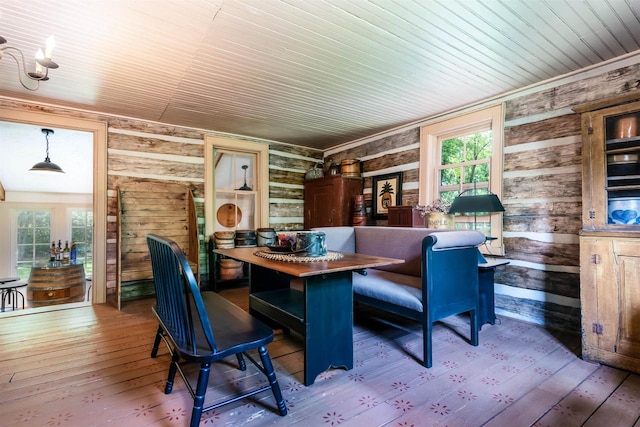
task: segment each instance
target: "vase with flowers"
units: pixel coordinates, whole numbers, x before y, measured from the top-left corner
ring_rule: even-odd
[[[418,205],[414,208],[420,212],[420,216],[425,219],[425,227],[439,229],[453,229],[455,226],[455,216],[449,213],[450,204],[444,203],[439,199],[436,199],[431,205]]]

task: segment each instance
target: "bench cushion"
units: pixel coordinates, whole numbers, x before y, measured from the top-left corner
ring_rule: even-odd
[[[421,278],[408,275],[374,269],[368,269],[366,277],[357,273],[353,273],[353,290],[356,295],[363,295],[400,306],[408,308],[419,312],[423,311],[421,284]]]

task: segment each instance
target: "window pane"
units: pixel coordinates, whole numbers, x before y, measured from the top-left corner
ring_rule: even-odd
[[[465,166],[464,171],[465,177],[464,182],[468,184],[469,183],[488,183],[489,179],[489,163],[480,164]]]
[[[91,257],[92,241],[92,234],[93,212],[89,210],[75,210],[71,212],[71,239],[76,248],[76,263],[84,263],[84,268],[87,275],[92,274],[92,261]]]
[[[18,212],[17,219],[17,227],[20,228],[25,228],[33,226],[33,216],[32,212],[28,211],[20,211],[22,212]]]
[[[253,190],[255,187],[254,181],[255,169],[253,156],[245,155],[236,155],[236,162],[235,166],[236,174],[236,181],[234,189],[241,190]]]
[[[72,227],[84,226],[86,222],[86,213],[82,211],[72,211]]]
[[[35,243],[43,243],[48,245],[50,241],[50,229],[48,228],[39,228],[35,230]]]
[[[468,161],[483,159],[487,159],[491,157],[492,138],[491,131],[486,131],[467,136],[466,159]]]
[[[17,230],[17,240],[18,244],[29,244],[33,243],[34,230],[31,228],[21,228]]]
[[[448,205],[450,206],[455,198],[456,197],[458,196],[459,192],[457,191],[441,191],[439,197],[443,203],[443,204]]]
[[[441,170],[441,179],[440,186],[459,185],[460,183],[460,170],[462,170],[459,167],[455,168],[450,168]]]
[[[17,261],[20,262],[24,262],[26,261],[31,262],[33,259],[33,246],[31,245],[18,245],[17,250]]]
[[[82,228],[72,228],[72,234],[71,238],[73,242],[77,243],[81,242],[85,242],[85,230]]]
[[[35,256],[36,260],[40,260],[44,261],[49,259],[50,252],[50,248],[49,245],[36,245],[35,248]]]
[[[44,211],[36,211],[35,214],[35,226],[38,227],[44,227],[49,228],[50,224],[50,212]]]
[[[461,163],[463,160],[464,146],[464,142],[462,138],[458,137],[457,138],[453,138],[442,141],[441,162],[442,165]]]

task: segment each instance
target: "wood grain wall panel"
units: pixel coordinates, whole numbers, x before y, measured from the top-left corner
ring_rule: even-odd
[[[496,281],[514,289],[515,295],[519,295],[518,289],[534,290],[549,295],[540,300],[510,295],[496,295],[496,301],[502,310],[541,324],[575,333],[579,332],[579,311],[572,307],[549,302],[554,295],[575,299],[579,299],[579,273],[570,270],[577,270],[579,263],[579,248],[577,236],[581,226],[581,196],[582,192],[580,118],[575,114],[569,114],[514,126],[507,126],[504,131],[505,141],[503,196],[506,211],[504,216],[505,252],[516,263],[520,261],[532,266],[510,265],[496,273]],[[510,117],[510,105],[507,101],[506,115]],[[569,236],[576,236],[575,243],[571,242]],[[525,123],[528,117],[520,117]],[[567,271],[553,271],[554,268]]]
[[[504,131],[504,147],[510,147],[525,143],[536,141],[541,141],[577,135],[581,135],[581,118],[579,114],[569,114],[562,116],[520,125],[506,127]]]
[[[577,235],[581,227],[581,216],[577,215],[528,215],[524,214],[516,215],[510,209],[503,222],[503,230],[507,232],[549,233],[556,233]]]
[[[419,190],[417,189],[413,189],[409,190],[403,190],[402,195],[402,205],[407,206],[414,206],[418,204],[419,198]]]
[[[375,171],[387,168],[391,165],[396,165],[394,166],[409,164],[416,162],[419,158],[419,149],[415,148],[406,151],[394,152],[378,157],[363,162],[363,172],[372,173]],[[387,150],[394,148],[392,147],[387,147]]]
[[[303,188],[297,188],[281,187],[272,185],[269,189],[269,199],[281,199],[300,200],[304,200],[303,196],[304,192]]]
[[[495,298],[496,307],[509,313],[513,313],[519,317],[544,326],[549,329],[553,329],[572,332],[575,333],[580,330],[580,309],[576,307],[569,307],[565,305],[546,302],[530,299],[513,297],[507,295],[497,294]]]
[[[504,158],[504,171],[506,172],[530,170],[574,166],[581,164],[582,144],[580,140],[578,143],[545,147],[524,151],[505,153]]]
[[[529,262],[547,265],[572,266],[579,266],[579,244],[574,244],[560,243],[542,242],[520,237],[515,238],[504,238],[505,251],[511,259],[521,260]]]
[[[207,132],[200,129],[195,129],[165,124],[115,116],[99,116],[101,120],[108,121],[110,130],[136,132],[152,135],[163,136],[177,138],[183,138],[204,141],[204,136]]]
[[[635,64],[571,83],[516,98],[506,102],[506,121],[552,112],[561,109],[569,109],[576,105],[618,95],[635,90],[640,79],[640,64]]]
[[[269,181],[274,183],[298,185],[302,186],[304,181],[304,175],[298,172],[291,171],[287,170],[275,169],[270,169],[269,174]]]
[[[124,134],[112,133],[108,143],[111,150],[120,150],[168,155],[190,156],[197,158],[204,158],[204,144],[195,144],[183,143],[175,141],[167,141],[162,139],[158,139]]]
[[[528,289],[552,293],[554,294],[577,299],[580,297],[580,277],[579,273],[564,272],[558,271],[541,270],[513,265],[509,265],[504,268],[497,269],[495,273],[495,282],[504,284],[507,283],[512,286],[524,289]]]
[[[269,207],[270,217],[302,217],[304,214],[304,204],[295,202],[296,203],[270,203]],[[279,226],[273,228],[281,229],[281,227]]]
[[[192,179],[195,181],[202,181],[204,176],[204,164],[194,164],[182,162],[174,160],[163,160],[153,159],[135,156],[130,156],[118,154],[109,154],[108,159],[108,170],[113,173],[120,172],[144,174],[155,176],[161,175],[165,177],[170,181],[174,181],[178,178],[183,178]]]
[[[515,178],[507,178],[503,180],[503,201],[525,198],[527,199],[538,198],[569,197],[580,197],[582,190],[581,172],[569,173],[547,174],[530,176],[526,176]]]
[[[386,151],[390,149],[398,149],[413,144],[419,143],[419,128],[416,127],[401,131],[392,135],[384,136],[378,139],[373,138],[369,138],[367,143],[358,145],[356,147],[333,151],[327,157],[338,163],[342,160],[347,159],[360,159],[364,157],[369,157]]]
[[[543,199],[524,199],[524,201],[513,200],[508,203],[505,207],[506,212],[504,218],[506,220],[512,218],[519,222],[526,221],[526,218],[517,218],[523,216],[531,217],[533,215],[543,216],[552,215],[559,215],[578,216],[581,218],[581,200],[572,200],[576,197],[568,197],[566,201],[562,200],[564,198],[559,198],[555,199],[551,198],[547,200]],[[515,221],[511,221],[512,227]]]
[[[293,170],[304,171],[314,167],[318,163],[322,163],[322,159],[317,159],[315,160],[307,158],[302,158],[282,156],[271,154],[269,156],[269,165]]]

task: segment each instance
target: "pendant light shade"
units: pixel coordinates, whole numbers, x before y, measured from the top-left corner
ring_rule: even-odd
[[[42,129],[41,131],[45,134],[46,142],[46,157],[44,161],[36,164],[29,170],[33,172],[46,173],[64,173],[61,167],[51,161],[49,157],[49,135],[54,133],[54,131],[50,129]]]

